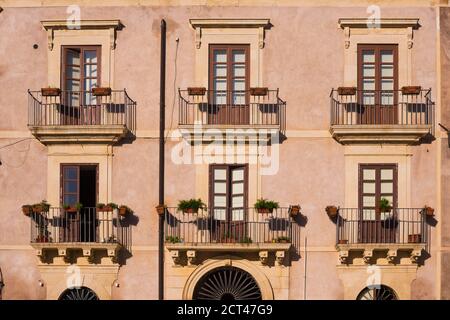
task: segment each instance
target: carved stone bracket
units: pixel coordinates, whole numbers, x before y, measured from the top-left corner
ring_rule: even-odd
[[[364,262],[366,263],[370,263],[371,260],[373,256],[373,251],[371,250],[364,250],[363,257]]]
[[[348,26],[344,28],[344,35],[345,39],[344,41],[345,47],[347,50],[350,46],[350,29]]]
[[[196,251],[194,250],[189,250],[186,252],[188,264],[190,266],[192,266],[196,264]]]
[[[180,261],[180,251],[178,250],[173,250],[171,251],[170,252],[171,256],[174,263],[174,265],[179,265]]]
[[[422,250],[420,249],[416,249],[412,251],[411,254],[410,258],[411,262],[416,263],[417,263],[420,258],[422,254]]]
[[[277,265],[280,266],[282,266],[285,258],[285,251],[276,251],[275,256]]]
[[[268,261],[268,251],[259,251],[259,257],[261,264],[266,265],[267,265]]]
[[[349,251],[345,250],[343,251],[339,251],[339,259],[341,263],[347,263],[349,256]]]
[[[408,27],[407,30],[407,45],[408,49],[411,49],[413,46],[413,29],[412,27]]]
[[[389,262],[393,262],[397,256],[397,250],[395,249],[390,249],[389,251],[388,249],[387,255],[387,259]]]

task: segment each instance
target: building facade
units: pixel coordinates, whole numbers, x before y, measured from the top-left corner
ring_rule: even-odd
[[[448,138],[450,54],[450,9],[444,0],[378,1],[376,6],[367,1],[180,1],[124,0],[112,1],[0,1],[0,113],[0,277],[2,299],[158,299],[159,218],[164,217],[164,299],[450,299],[448,225],[449,221],[450,155]],[[163,18],[167,25],[166,72],[164,205],[158,208],[159,151],[160,27]]]

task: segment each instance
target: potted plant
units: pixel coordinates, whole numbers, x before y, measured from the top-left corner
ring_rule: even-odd
[[[36,237],[35,242],[40,243],[45,243],[52,242],[52,238],[50,236],[41,234]]]
[[[433,217],[434,215],[434,208],[430,207],[426,205],[425,205],[423,209],[423,212],[427,215],[425,216]]]
[[[192,199],[194,198],[187,200],[180,200],[177,209],[185,213],[198,213],[199,208],[200,209],[206,209],[206,206],[199,197],[199,199]]]
[[[102,212],[109,211],[112,210],[103,203],[98,203],[96,206],[98,212]]]
[[[113,209],[118,209],[118,205],[116,203],[110,202],[111,203],[107,203],[106,206],[109,210],[107,211],[115,210]]]
[[[407,95],[416,95],[420,94],[421,90],[421,86],[403,86],[401,90],[402,90],[402,94]]]
[[[47,202],[46,200],[42,200],[41,202],[33,205],[32,208],[33,212],[36,213],[48,212],[50,208],[50,206]]]
[[[327,213],[330,218],[333,218],[337,216],[339,210],[336,206],[330,205],[331,206],[327,206],[325,209]]]
[[[41,92],[42,96],[59,96],[61,92],[62,91],[58,88],[48,87],[44,88],[41,88]]]
[[[255,96],[266,96],[268,93],[268,88],[266,87],[251,87],[250,90],[250,95]]]
[[[33,211],[33,206],[31,205],[23,205],[22,207],[22,211],[24,215],[29,216],[30,216]]]
[[[156,207],[157,213],[160,215],[164,214],[166,209],[167,209],[167,206],[165,205],[159,205],[157,206]]]
[[[278,236],[280,237],[276,238],[276,242],[279,243],[288,243],[290,242],[290,238],[286,236]]]
[[[339,95],[355,95],[356,93],[357,88],[355,87],[338,87],[338,89],[337,90]]]
[[[390,204],[389,200],[385,198],[381,198],[379,204],[379,206],[380,212],[387,213],[391,211],[392,210],[392,206]]]
[[[273,209],[275,209],[279,208],[279,206],[278,202],[267,200],[263,198],[259,199],[258,199],[254,206],[258,213],[272,213],[273,211]]]
[[[338,242],[338,244],[348,244],[348,240],[346,239],[339,239]]]
[[[240,242],[241,243],[245,243],[249,244],[253,242],[252,241],[251,237],[248,237],[246,236],[242,238]]]
[[[300,205],[290,205],[289,210],[288,210],[291,217],[295,217],[300,213],[300,209],[301,209]]]
[[[124,216],[128,215],[126,214],[131,214],[133,212],[130,208],[125,205],[120,205],[119,208],[119,215]]]
[[[188,95],[196,95],[201,96],[205,95],[206,91],[206,88],[204,87],[188,87]]]
[[[77,203],[73,206],[66,204],[63,205],[64,210],[68,213],[75,213],[79,211],[83,208],[83,205],[81,203]]]
[[[420,243],[422,239],[421,234],[409,234],[408,237],[408,243]]]
[[[182,241],[182,239],[180,237],[176,236],[166,236],[166,242],[173,243],[181,243]]]
[[[110,96],[112,91],[110,87],[95,87],[93,88],[92,89],[92,94],[95,96]]]

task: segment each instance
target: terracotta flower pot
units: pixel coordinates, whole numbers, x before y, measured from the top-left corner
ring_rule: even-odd
[[[31,215],[33,211],[33,207],[30,205],[25,205],[23,206],[22,207],[22,211],[25,216],[29,216]]]
[[[339,239],[338,242],[338,244],[348,244],[348,240],[346,239]]]
[[[332,218],[336,217],[338,212],[338,208],[335,206],[327,206],[326,209],[326,211],[329,217]]]
[[[204,87],[188,87],[188,95],[198,95],[200,96],[205,95],[206,91],[206,88]]]
[[[111,212],[113,210],[112,207],[108,206],[105,205],[105,206],[101,208],[97,208],[97,211],[100,212]]]
[[[273,211],[273,209],[265,208],[257,208],[257,212],[263,214],[272,213]]]
[[[339,95],[355,95],[356,93],[357,88],[355,87],[338,87],[338,89],[337,90]]]
[[[61,92],[62,91],[58,88],[41,88],[41,92],[42,96],[59,96]]]
[[[434,208],[432,208],[427,206],[423,209],[425,209],[425,213],[426,215],[431,217],[434,216]]]
[[[190,213],[190,214],[194,213],[198,213],[198,208],[189,208],[185,210],[184,209],[184,213]]]
[[[129,213],[129,209],[127,207],[123,206],[122,206],[120,207],[119,208],[119,215],[124,216],[125,216]]]
[[[157,213],[160,215],[164,214],[165,212],[166,207],[163,205],[160,205],[156,206]]]
[[[250,95],[255,96],[266,96],[268,93],[268,88],[266,87],[254,87],[250,88]]]
[[[92,88],[92,94],[95,96],[110,96],[112,91],[110,87],[95,87],[97,88]]]
[[[421,90],[421,86],[403,86],[401,90],[402,90],[402,94],[407,95],[416,95],[420,94]]]
[[[300,211],[300,206],[298,205],[294,205],[289,208],[289,212],[292,217],[294,217],[298,215]]]

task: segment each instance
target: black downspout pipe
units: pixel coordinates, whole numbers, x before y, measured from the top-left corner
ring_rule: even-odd
[[[165,84],[166,50],[166,23],[163,18],[161,21],[161,50],[160,73],[160,113],[159,148],[159,206],[164,206],[164,159],[165,153],[164,142],[165,120]],[[159,273],[159,285],[158,283],[159,291],[159,300],[164,300],[164,218],[165,214],[159,214],[159,261],[158,265]]]

